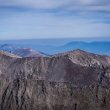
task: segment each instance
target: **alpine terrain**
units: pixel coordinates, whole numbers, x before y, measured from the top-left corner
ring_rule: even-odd
[[[44,56],[34,57],[27,57],[23,58],[14,54],[5,52],[0,52],[0,110],[109,110],[110,108],[110,57],[91,53],[77,49],[77,50],[70,51],[53,55],[48,57]]]

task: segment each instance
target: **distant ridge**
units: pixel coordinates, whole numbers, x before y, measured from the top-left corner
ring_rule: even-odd
[[[103,41],[97,42],[99,41],[91,42],[87,42],[77,41],[73,41],[71,42],[70,42],[60,47],[61,50],[63,51],[67,50],[68,52],[68,50],[79,49],[87,51],[94,53],[101,54],[102,55],[106,54],[104,55],[110,55],[110,41]]]
[[[68,56],[71,61],[76,64],[84,66],[94,66],[99,65],[99,66],[103,65],[108,66],[106,65],[110,65],[110,57],[109,56],[101,55],[96,54],[81,50],[82,49],[78,49],[74,50],[61,53],[59,53],[52,56],[57,57],[61,57]]]
[[[28,48],[26,49],[30,48],[34,50],[38,53],[41,53],[45,55],[52,55],[63,52],[67,51],[76,50],[74,49],[79,49],[84,50],[89,52],[98,54],[103,55],[110,55],[110,41],[99,41],[101,42],[97,41],[91,42],[75,41],[69,42],[65,44],[64,43],[59,45],[58,46],[56,42],[56,45],[54,42],[52,46],[52,42],[51,45],[47,45],[44,41],[43,39],[44,44],[41,45],[38,41],[38,45],[35,40],[34,42],[29,41],[31,42],[27,41],[29,42],[24,41],[23,43],[18,42],[20,43],[15,45],[10,45],[6,44],[5,45],[1,45],[2,47],[1,46],[0,50],[5,50],[9,52],[12,52],[12,54],[14,50],[17,50],[23,48]],[[10,44],[12,43],[13,44],[15,43],[11,42]]]
[[[11,54],[15,54],[17,57],[17,55],[21,57],[42,57],[47,55],[42,53],[44,52],[40,52],[35,50],[31,48],[23,48],[19,46],[19,47],[14,45],[8,44],[4,44],[0,46],[0,50],[5,51],[3,52],[7,52]]]
[[[30,48],[20,48],[22,49],[18,49],[13,52],[13,53],[18,55],[22,57],[41,57],[46,56],[46,55],[42,53],[37,51]]]

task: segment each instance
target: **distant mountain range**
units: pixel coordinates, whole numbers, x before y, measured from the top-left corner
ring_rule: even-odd
[[[39,47],[41,46],[36,47],[37,49],[45,53],[51,54],[55,54],[63,52],[72,50],[79,49],[94,53],[104,55],[102,54],[109,55],[110,55],[110,42],[105,41],[107,42],[86,42],[72,41],[74,42],[70,42],[65,44],[61,46],[47,46],[41,47],[43,46]]]
[[[69,50],[77,49],[81,49],[87,51],[95,53],[100,54],[110,55],[110,42],[105,41],[107,42],[79,42],[75,41],[77,42],[74,41],[72,42],[70,42],[60,47],[62,51]]]
[[[22,57],[36,57],[47,56],[41,52],[35,50],[30,48],[23,48],[9,44],[5,44],[0,46],[0,50],[4,52],[8,52],[15,55]]]
[[[19,44],[16,44],[16,45],[12,43],[13,44],[8,44],[8,41],[7,44],[1,44],[0,46],[0,50],[1,50],[13,53],[17,55],[19,55],[23,57],[36,56],[40,56],[45,55],[43,56],[47,55],[51,55],[67,51],[76,50],[74,49],[79,49],[94,53],[104,55],[110,55],[110,41],[92,42],[87,42],[73,41],[62,45],[58,45],[57,47],[57,43],[52,45],[53,44],[49,45],[45,44],[45,43],[41,45],[42,44],[39,44],[31,42],[24,43],[24,44],[19,42]]]

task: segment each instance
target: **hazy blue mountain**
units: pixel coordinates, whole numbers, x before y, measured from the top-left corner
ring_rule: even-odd
[[[84,41],[75,41],[71,39],[58,39],[60,40],[56,39],[57,40],[53,39],[39,39],[37,40],[20,40],[4,41],[0,41],[1,46],[0,49],[1,50],[5,50],[9,52],[12,52],[17,49],[22,48],[30,48],[34,50],[42,52],[49,55],[55,54],[63,52],[68,51],[75,49],[79,49],[84,50],[86,51],[95,53],[100,54],[110,55],[110,41],[90,41],[92,42]]]
[[[2,44],[4,45],[0,45],[0,50],[2,51],[11,53],[17,55],[21,57],[42,57],[40,56],[44,57],[42,56],[47,56],[47,55],[43,53],[38,51],[31,48],[18,47],[18,46],[10,44]]]
[[[105,41],[101,42],[83,42],[77,41],[73,41],[68,43],[67,43],[61,46],[51,46],[47,45],[43,46],[39,46],[37,45],[35,49],[37,49],[45,53],[50,54],[55,54],[63,52],[68,51],[75,49],[79,49],[95,53],[100,54],[110,55],[110,42]]]
[[[102,41],[104,42],[79,42],[75,41],[77,42],[74,41],[72,42],[70,42],[60,47],[60,48],[62,51],[76,49],[80,49],[91,52],[95,53],[102,54],[110,55],[110,42],[105,41],[107,42]]]
[[[10,52],[8,53],[12,53],[16,50],[20,48],[21,47],[16,46],[12,44],[1,44],[0,46],[0,50]]]

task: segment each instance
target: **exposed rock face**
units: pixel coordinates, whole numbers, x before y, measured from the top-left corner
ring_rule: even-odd
[[[2,51],[0,51],[0,57],[1,59],[5,57],[16,58],[22,58],[20,56],[6,52]]]
[[[73,63],[83,66],[88,66],[86,67],[90,66],[94,67],[92,66],[101,66],[101,65],[105,66],[110,65],[110,57],[101,55],[99,55],[87,52],[77,49],[78,50],[75,50],[63,53],[54,55],[57,57],[60,56],[65,56],[65,55],[69,56],[69,57]]]
[[[106,56],[102,56],[94,54],[79,50],[69,52],[60,54],[49,57],[27,58],[20,58],[2,55],[2,57],[0,54],[0,104],[1,110],[109,110],[110,106],[110,57]]]

